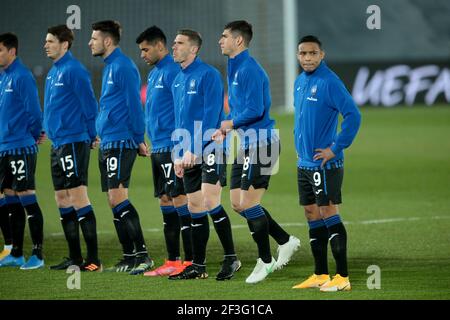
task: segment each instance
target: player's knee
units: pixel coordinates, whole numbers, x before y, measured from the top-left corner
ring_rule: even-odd
[[[304,206],[304,210],[305,216],[308,221],[312,221],[321,219],[321,216],[319,208],[318,209],[317,205],[306,205],[308,206]]]
[[[239,213],[243,210],[242,209],[239,202],[232,202],[231,205],[232,209],[236,212]]]
[[[166,195],[164,195],[159,198],[160,207],[161,206],[172,206],[173,204],[172,200]]]
[[[112,208],[116,206],[126,200],[127,200],[127,196],[126,193],[122,192],[111,192],[111,189],[109,193],[108,191],[108,201],[111,207]]]
[[[186,205],[187,203],[187,197],[185,195],[182,195],[172,198],[173,205],[176,207],[180,207]]]
[[[204,211],[204,208],[202,204],[201,203],[191,202],[188,204],[188,208],[191,213],[194,212],[200,212]]]
[[[211,210],[215,208],[220,205],[220,199],[219,199],[215,197],[205,197],[204,202],[204,206],[207,210]]]

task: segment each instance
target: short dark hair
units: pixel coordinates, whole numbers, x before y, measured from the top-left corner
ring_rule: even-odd
[[[154,25],[153,25],[141,33],[136,39],[136,44],[139,44],[145,41],[152,44],[156,44],[156,42],[160,41],[162,42],[164,46],[166,46],[167,40],[165,35],[163,31],[158,27]]]
[[[109,35],[113,40],[114,45],[116,45],[120,42],[122,30],[120,23],[117,21],[110,20],[106,20],[104,21],[100,21],[92,24],[92,29],[95,31],[100,31]]]
[[[2,34],[0,34],[0,43],[4,43],[3,44],[9,51],[11,48],[15,48],[16,50],[16,56],[18,53],[18,37],[14,34],[10,32]]]
[[[225,25],[224,30],[228,29],[233,33],[237,33],[243,37],[245,45],[248,47],[253,36],[252,25],[248,22],[244,20],[238,20],[229,23]]]
[[[194,43],[194,45],[198,46],[199,50],[200,50],[202,43],[202,38],[200,34],[196,31],[188,29],[181,29],[177,31],[177,35],[183,35],[188,37],[190,41]]]
[[[315,36],[311,35],[307,35],[307,36],[302,37],[298,43],[299,46],[301,43],[310,42],[317,43],[320,49],[322,49],[322,44],[320,40]]]
[[[68,43],[68,49],[70,49],[74,40],[74,32],[65,25],[56,25],[58,26],[49,27],[47,31],[48,33],[53,35],[57,38],[59,42],[62,42],[67,41]]]

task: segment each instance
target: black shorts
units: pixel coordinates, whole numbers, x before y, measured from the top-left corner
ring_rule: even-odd
[[[171,157],[171,152],[164,152],[160,153],[152,153],[151,156],[152,171],[153,175],[154,192],[154,196],[158,198],[164,195],[166,195],[173,198],[185,194],[184,191],[183,180],[175,175],[174,166]]]
[[[137,155],[138,151],[137,149],[116,148],[99,150],[99,165],[101,176],[101,183],[102,191],[106,192],[111,189],[119,188],[120,184],[125,188],[129,187],[133,165]]]
[[[240,150],[237,157],[232,164],[231,181],[230,189],[236,189],[249,190],[251,185],[255,189],[259,189],[261,188],[268,189],[270,178],[273,173],[273,169],[278,160],[280,152],[280,142],[277,141],[272,143],[243,150]]]
[[[0,158],[0,180],[2,192],[4,188],[10,188],[16,192],[20,192],[30,190],[35,190],[35,175],[37,159],[37,153],[28,154],[22,153],[23,154],[11,155],[6,155]]]
[[[226,155],[222,154],[217,162],[215,153],[210,153],[204,160],[201,164],[194,165],[191,169],[185,169],[183,179],[184,189],[186,194],[193,193],[197,191],[201,190],[201,184],[206,183],[215,185],[219,180],[222,187],[226,186]]]
[[[336,167],[332,166],[331,169],[320,169],[312,170],[297,168],[298,180],[299,201],[302,206],[316,204],[319,206],[329,206],[330,201],[334,204],[339,204],[342,202],[341,195],[341,189],[343,180],[344,168],[342,167]]]
[[[90,154],[90,143],[86,142],[76,142],[65,144],[56,148],[52,147],[50,156],[51,160],[51,170],[54,190],[64,190],[88,185],[88,173]]]

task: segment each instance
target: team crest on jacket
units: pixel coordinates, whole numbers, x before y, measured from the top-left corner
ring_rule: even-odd
[[[195,94],[197,93],[195,89],[196,83],[195,79],[192,79],[189,84],[189,92],[188,90],[187,94]]]
[[[59,73],[57,76],[57,80],[55,84],[53,85],[56,86],[62,86],[64,85],[62,81],[62,79],[63,73]]]
[[[311,93],[310,97],[306,98],[308,99],[306,100],[315,101],[316,103],[317,99],[315,96],[317,92],[317,85],[315,85],[311,87],[311,89],[310,93]]]

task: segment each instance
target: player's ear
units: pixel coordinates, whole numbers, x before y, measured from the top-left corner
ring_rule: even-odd
[[[324,59],[325,55],[325,51],[323,50],[320,51],[321,59]]]
[[[238,35],[237,38],[237,45],[240,46],[241,44],[245,46],[245,44],[244,39],[242,35]]]

